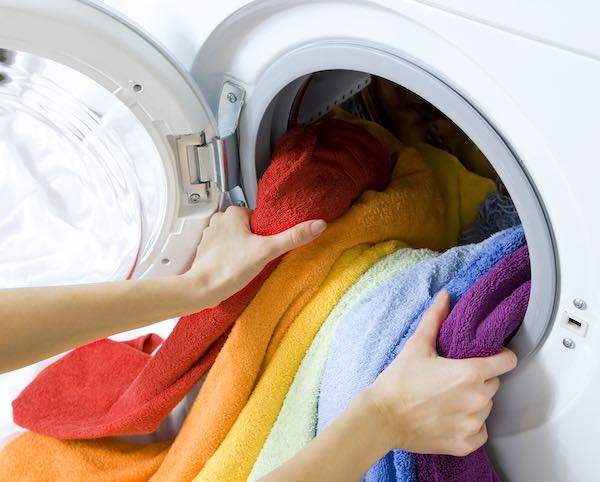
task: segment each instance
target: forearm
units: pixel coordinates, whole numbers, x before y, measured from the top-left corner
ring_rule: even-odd
[[[277,469],[263,478],[260,482],[302,482],[308,480],[312,481],[343,482],[360,480],[372,465],[390,450],[389,444],[381,432],[372,415],[372,411],[364,397],[360,394],[342,415],[335,420],[329,427],[302,449],[300,453]]]
[[[193,281],[183,276],[170,277],[122,282],[83,285],[0,290],[0,372],[10,371],[97,339],[185,314],[204,308],[202,287],[194,286]]]

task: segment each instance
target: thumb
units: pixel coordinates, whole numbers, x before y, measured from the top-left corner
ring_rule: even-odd
[[[437,353],[436,346],[437,337],[442,324],[447,317],[449,312],[450,298],[447,290],[441,290],[436,296],[432,304],[423,315],[415,334],[418,340],[429,349]]]
[[[306,244],[314,240],[326,229],[327,225],[324,220],[311,220],[296,225],[289,229],[278,234],[274,235],[268,237],[270,242],[273,256],[278,257],[286,253],[291,250]]]

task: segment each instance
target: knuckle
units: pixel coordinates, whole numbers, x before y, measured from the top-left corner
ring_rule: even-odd
[[[481,429],[481,423],[478,419],[470,418],[465,421],[464,426],[464,434],[467,436],[472,436],[477,434]]]
[[[478,448],[487,443],[489,436],[487,429],[484,424],[483,430],[482,437],[479,444],[477,448]]]
[[[291,231],[290,235],[290,239],[292,243],[294,246],[302,244],[307,238],[307,234],[305,229],[301,228],[299,228]]]
[[[462,374],[460,378],[463,383],[469,385],[477,384],[480,380],[480,376],[479,371],[476,366],[470,365],[466,365],[463,370]]]
[[[468,442],[464,440],[458,440],[454,445],[453,450],[451,455],[453,455],[459,457],[464,457],[470,454],[473,450]]]
[[[470,399],[470,407],[475,411],[481,411],[489,406],[490,399],[483,394],[479,393],[474,393]]]

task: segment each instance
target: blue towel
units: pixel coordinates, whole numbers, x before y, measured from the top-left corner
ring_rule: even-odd
[[[460,244],[465,244],[478,243],[486,239],[497,232],[519,225],[520,221],[518,213],[511,198],[505,194],[495,191],[488,195],[483,204],[478,207],[478,218],[474,225],[464,231],[460,236]]]
[[[444,287],[449,290],[453,303],[482,275],[504,256],[524,243],[523,228],[517,227],[502,232],[477,245],[470,245],[453,248],[440,256],[420,263],[410,270],[392,279],[370,294],[358,304],[341,320],[330,349],[320,389],[317,432],[321,432],[344,411],[356,394],[371,384],[398,354],[408,338],[414,331],[423,313],[437,292]],[[364,478],[368,481],[397,481],[417,482],[414,454],[398,451],[389,453],[370,469]]]

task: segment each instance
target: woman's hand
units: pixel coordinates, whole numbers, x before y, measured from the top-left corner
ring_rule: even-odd
[[[229,297],[243,288],[271,261],[291,250],[310,242],[325,230],[327,224],[322,220],[314,220],[301,223],[279,234],[271,236],[261,236],[253,234],[250,229],[250,209],[235,207],[229,207],[225,212],[213,215],[208,226],[204,231],[191,268],[185,275],[203,295],[204,303],[212,306]]]
[[[383,435],[389,449],[400,449],[417,453],[429,453],[465,456],[483,445],[488,436],[485,422],[492,408],[492,398],[499,388],[499,376],[513,369],[517,362],[515,354],[507,349],[492,357],[456,360],[443,358],[436,353],[436,340],[441,325],[447,316],[449,308],[449,294],[444,291],[439,294],[431,307],[424,315],[418,328],[396,359],[359,398],[371,412]]]

